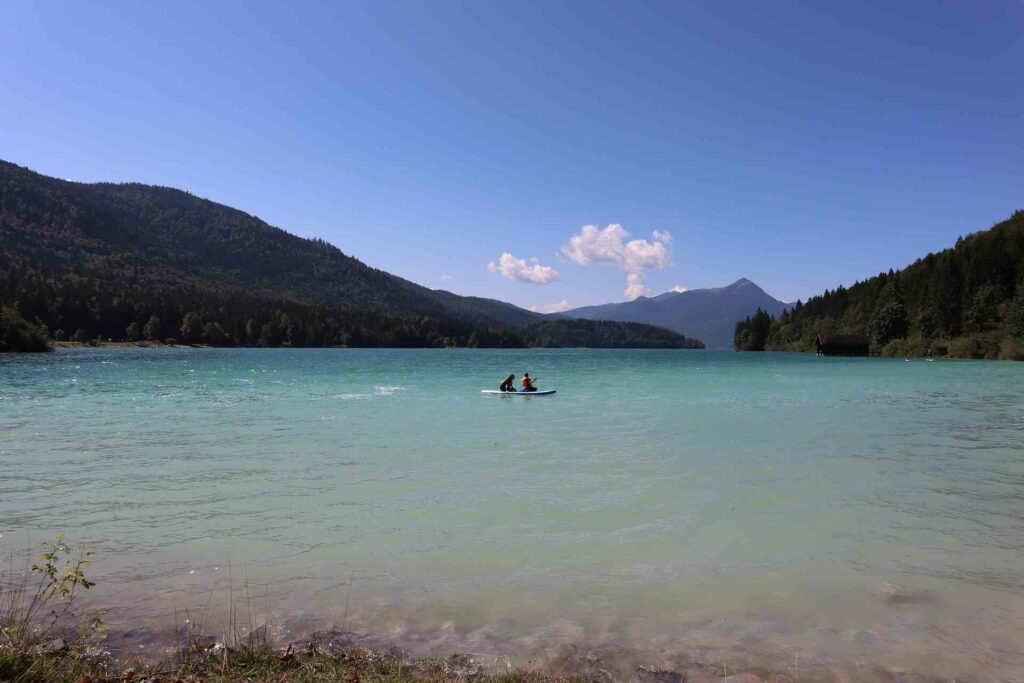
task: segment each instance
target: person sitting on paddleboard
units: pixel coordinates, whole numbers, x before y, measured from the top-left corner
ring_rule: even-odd
[[[503,381],[499,387],[499,391],[504,392],[516,392],[516,388],[514,386],[514,382],[515,378],[514,374],[511,374]]]
[[[537,391],[536,387],[533,385],[533,381],[530,377],[528,373],[524,373],[522,379],[523,391],[528,392]]]

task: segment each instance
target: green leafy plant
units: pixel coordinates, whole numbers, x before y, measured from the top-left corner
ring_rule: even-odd
[[[76,600],[82,591],[92,588],[95,584],[86,577],[85,569],[91,562],[94,552],[84,547],[67,542],[61,534],[55,540],[42,543],[40,552],[27,575],[19,582],[12,576],[8,581],[0,582],[0,632],[9,648],[24,650],[58,636],[62,628],[76,617]],[[84,647],[90,640],[103,632],[102,610],[86,621],[75,643],[76,647]]]

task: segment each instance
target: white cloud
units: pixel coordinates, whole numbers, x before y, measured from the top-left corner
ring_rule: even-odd
[[[648,292],[646,287],[642,273],[629,273],[627,276],[627,286],[624,292],[627,299],[632,300]]]
[[[487,264],[488,271],[492,273],[498,273],[507,278],[537,284],[548,284],[560,279],[559,273],[552,268],[540,264],[537,258],[529,258],[529,263],[523,259],[517,259],[510,252],[505,252],[500,257],[497,264],[493,262]]]
[[[539,313],[560,313],[571,309],[572,307],[567,300],[564,299],[560,301],[548,304],[534,307],[529,307],[528,310]]]
[[[453,276],[449,274],[442,274],[439,279],[443,282],[449,282],[455,279],[454,278]]]
[[[648,292],[644,279],[644,271],[651,268],[662,269],[672,265],[670,244],[673,238],[668,231],[655,230],[652,234],[653,241],[641,239],[628,239],[631,235],[618,224],[611,224],[602,229],[594,225],[583,226],[578,234],[574,234],[561,250],[562,254],[578,265],[613,265],[627,272],[627,286],[624,293],[627,298],[633,299]]]
[[[671,290],[672,292],[681,293],[688,291],[688,288],[684,286],[680,285],[674,285]]]

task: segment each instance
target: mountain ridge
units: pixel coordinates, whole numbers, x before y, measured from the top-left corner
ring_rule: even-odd
[[[135,183],[78,183],[45,176],[0,159],[0,302],[30,321],[36,320],[57,336],[114,339],[184,337],[183,341],[220,345],[521,346],[534,344],[549,317],[504,302],[434,290],[367,265],[323,240],[298,237],[245,212],[179,189]],[[625,342],[679,348],[694,342],[666,330],[605,325],[583,329],[565,325],[563,331],[544,327],[544,337],[569,346],[574,328],[587,340],[614,345]]]
[[[701,339],[708,348],[727,348],[731,346],[736,322],[752,314],[759,308],[768,311],[770,315],[779,315],[788,305],[769,295],[754,282],[745,277],[741,277],[727,286],[688,290],[681,292],[670,291],[652,297],[642,296],[631,301],[576,308],[562,313],[565,317],[653,324]]]

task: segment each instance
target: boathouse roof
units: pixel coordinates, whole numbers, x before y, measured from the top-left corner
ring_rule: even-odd
[[[820,345],[843,346],[852,346],[869,345],[870,341],[866,336],[858,334],[849,334],[828,333],[818,335],[818,341]]]

